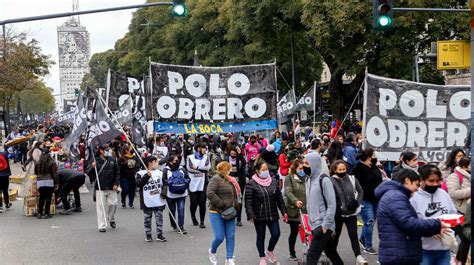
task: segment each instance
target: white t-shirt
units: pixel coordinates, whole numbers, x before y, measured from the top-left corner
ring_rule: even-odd
[[[159,170],[153,170],[152,175],[148,181],[143,188],[143,197],[145,206],[149,208],[155,207],[159,207],[165,205],[165,200],[161,198],[162,189],[163,185],[162,172]],[[146,170],[142,170],[137,173],[143,177],[147,172]]]

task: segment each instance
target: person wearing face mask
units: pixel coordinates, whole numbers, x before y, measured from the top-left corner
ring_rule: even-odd
[[[444,214],[455,214],[457,213],[456,209],[447,192],[440,188],[442,179],[441,171],[435,165],[425,165],[420,168],[419,172],[422,179],[422,185],[410,200],[410,202],[420,219],[435,219]],[[421,265],[439,265],[450,264],[451,257],[450,250],[450,245],[444,245],[439,234],[434,236],[422,238],[423,258]]]
[[[377,160],[374,149],[368,147],[358,154],[357,158],[360,162],[354,168],[350,174],[355,176],[362,188],[363,192],[362,208],[360,214],[364,223],[362,229],[361,235],[359,242],[363,248],[364,253],[375,255],[377,254],[372,244],[373,230],[375,224],[378,202],[374,192],[377,187],[381,184],[383,179],[381,172],[377,166]]]
[[[259,152],[260,148],[262,148],[262,146],[257,142],[257,138],[255,135],[251,135],[249,139],[249,142],[246,144],[244,149],[247,156],[247,163],[256,158]]]
[[[96,194],[96,205],[98,226],[99,232],[106,232],[107,220],[112,228],[116,228],[115,215],[118,203],[117,192],[120,182],[120,168],[116,159],[106,155],[106,147],[100,146],[98,149],[96,157],[96,162],[93,162],[87,171],[93,182],[95,182],[94,190]],[[104,207],[106,212],[102,211]],[[101,206],[103,202],[105,205]]]
[[[277,258],[273,252],[280,236],[279,216],[278,211],[279,209],[283,217],[283,221],[287,221],[288,217],[287,212],[282,194],[275,179],[271,177],[268,167],[265,163],[258,163],[255,167],[255,173],[245,188],[245,205],[248,221],[254,224],[257,236],[256,243],[260,258],[260,265],[266,265],[266,257],[268,257],[270,263],[277,263]],[[265,251],[265,239],[266,227],[268,227],[271,235],[267,251]]]
[[[357,229],[357,215],[360,214],[363,195],[363,191],[357,179],[353,176],[348,174],[348,165],[342,160],[336,160],[331,165],[330,169],[331,181],[333,182],[334,188],[338,202],[339,209],[336,213],[335,220],[336,224],[335,237],[335,244],[337,248],[340,235],[341,235],[343,225],[345,224],[351,242],[351,246],[356,259],[356,264],[368,264],[367,260],[362,256],[358,240]]]
[[[438,166],[442,172],[443,180],[446,180],[449,175],[452,174],[458,165],[459,162],[462,157],[466,156],[465,152],[461,149],[460,148],[456,148],[451,151],[448,156],[446,161],[440,163]]]
[[[154,147],[154,151],[153,155],[158,158],[159,168],[161,170],[163,170],[169,158],[170,153],[168,148],[165,143],[166,141],[164,137],[160,136],[159,135],[157,142],[157,146]]]
[[[238,183],[241,191],[242,195],[245,189],[246,183],[245,170],[246,164],[245,160],[236,147],[231,147],[228,158],[227,156],[225,160],[226,161],[230,163],[231,167],[229,175],[237,180]],[[237,226],[242,226],[241,217],[242,209],[240,208],[237,213]]]
[[[296,256],[295,245],[297,237],[299,232],[300,216],[300,209],[303,214],[306,214],[306,203],[305,180],[307,176],[304,170],[303,160],[299,159],[293,162],[289,171],[289,176],[285,178],[284,184],[285,194],[285,204],[287,209],[288,215],[288,223],[290,227],[290,234],[288,239],[289,249],[289,258],[292,262],[298,260]]]
[[[198,143],[195,148],[195,153],[188,156],[187,159],[187,169],[190,179],[189,189],[190,195],[190,209],[192,221],[194,226],[198,226],[198,224],[200,228],[205,228],[204,222],[206,211],[206,189],[208,182],[208,172],[211,168],[211,164],[209,158],[206,154],[206,146],[202,143]],[[200,222],[199,224],[195,216],[195,215],[198,206],[199,206]]]
[[[419,218],[416,211],[410,203],[410,199],[419,188],[421,184],[421,177],[412,170],[406,169],[402,169],[395,180],[387,181],[378,186],[375,192],[376,199],[379,199],[379,206],[377,212],[377,217],[378,231],[380,240],[379,255],[379,261],[381,265],[394,265],[398,264],[417,265],[422,262],[422,237],[432,237],[438,235],[443,235],[450,236],[452,232],[448,224],[443,223],[438,219],[425,219]]]
[[[185,201],[188,194],[188,189],[189,177],[187,172],[180,164],[181,158],[177,155],[172,155],[169,160],[167,165],[163,171],[163,177],[168,187],[167,197],[166,198],[169,209],[170,215],[170,221],[174,232],[180,232],[180,229],[183,234],[185,234],[188,232],[184,229],[185,211]],[[178,220],[178,225],[174,220],[171,215],[172,215]],[[177,215],[175,215],[176,209],[177,211]]]
[[[134,208],[134,201],[136,189],[135,175],[138,171],[140,166],[140,162],[137,156],[132,153],[132,146],[126,144],[123,148],[122,153],[118,161],[120,169],[120,185],[122,189],[121,194],[121,204],[122,208],[126,208],[126,197],[128,196],[129,207],[132,209]],[[110,151],[105,155],[110,158]]]

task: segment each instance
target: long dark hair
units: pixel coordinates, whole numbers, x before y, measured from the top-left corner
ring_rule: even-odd
[[[461,152],[465,155],[465,152],[460,148],[455,148],[457,149],[452,150],[447,159],[445,165],[445,170],[447,169],[451,169],[451,170],[455,168],[457,163],[456,164],[455,158],[458,153]]]
[[[336,174],[336,170],[338,166],[338,165],[343,164],[346,168],[346,170],[348,170],[348,166],[346,162],[343,160],[335,160],[330,166],[330,174],[331,176]],[[350,172],[345,172],[348,173]]]
[[[296,159],[292,164],[290,167],[290,173],[292,174],[296,174],[296,171],[299,166],[303,164],[303,160],[301,159]]]
[[[51,164],[55,162],[53,160],[51,157],[48,153],[43,152],[40,157],[38,162],[37,173],[40,174],[46,174],[51,172],[52,168]]]

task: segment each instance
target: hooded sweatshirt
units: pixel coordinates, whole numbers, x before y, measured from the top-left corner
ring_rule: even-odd
[[[323,175],[321,169],[321,156],[317,153],[309,153],[305,158],[309,163],[311,170],[311,174],[306,180],[306,191],[307,209],[311,230],[321,226],[329,229],[333,231],[335,230],[336,201],[336,197],[333,185],[329,177],[323,177],[322,184],[322,192],[320,184],[320,179]],[[327,208],[324,202],[325,197]],[[324,195],[323,199],[323,191]]]
[[[420,188],[413,196],[410,201],[417,214],[420,219],[435,219],[444,214],[456,214],[456,209],[447,192],[439,188],[438,188],[434,194],[429,193],[424,190]],[[422,242],[423,250],[448,250],[451,248],[445,245],[439,240],[437,240],[432,237],[423,237]]]

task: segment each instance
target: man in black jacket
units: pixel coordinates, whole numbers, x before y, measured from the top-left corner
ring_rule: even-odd
[[[98,150],[96,161],[92,163],[92,167],[88,171],[88,175],[92,177],[95,181],[96,203],[98,226],[100,232],[106,232],[107,220],[109,221],[112,228],[116,227],[115,217],[114,216],[118,205],[117,191],[120,181],[120,171],[117,160],[106,154],[110,154],[110,150],[106,150],[106,147],[101,146]],[[97,169],[97,175],[95,174]],[[107,214],[104,212],[107,211]]]
[[[82,212],[81,205],[79,189],[85,182],[85,174],[81,172],[75,170],[67,169],[62,169],[58,171],[58,175],[59,187],[57,191],[57,196],[56,198],[60,197],[61,201],[62,201],[64,210],[58,214],[65,215],[71,215],[71,207],[68,198],[70,191],[72,190],[74,194],[75,206],[74,212]]]

